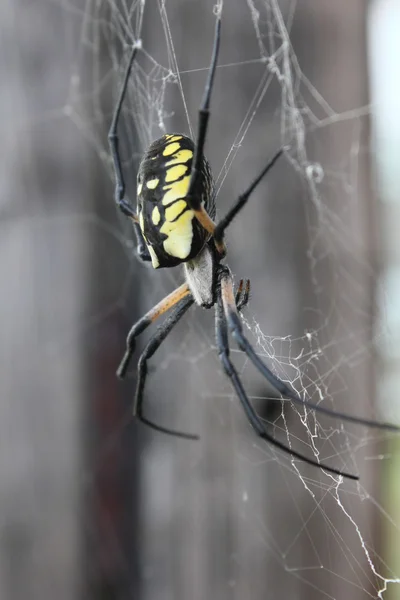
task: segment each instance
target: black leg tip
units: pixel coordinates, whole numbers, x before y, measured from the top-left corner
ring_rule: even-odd
[[[192,434],[179,431],[172,430],[156,424],[143,417],[137,417],[141,422],[149,427],[154,430],[171,436],[189,440],[194,441],[198,441],[200,438],[200,436],[196,434]]]
[[[123,360],[119,366],[116,372],[117,377],[121,380],[123,380],[125,377],[128,365],[126,360]]]

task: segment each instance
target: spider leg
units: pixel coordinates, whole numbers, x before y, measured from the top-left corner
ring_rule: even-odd
[[[220,42],[221,22],[221,14],[217,13],[213,51],[207,79],[202,102],[199,110],[198,125],[198,129],[195,147],[196,148],[192,166],[190,182],[186,199],[190,207],[194,212],[196,217],[205,230],[213,236],[215,245],[220,255],[225,257],[226,249],[223,239],[225,230],[232,220],[245,204],[253,191],[262,179],[273,166],[285,149],[280,149],[244,193],[240,195],[237,201],[225,217],[217,224],[212,220],[203,206],[201,197],[194,193],[201,175],[201,171],[203,160],[205,142],[208,126],[208,122],[210,114],[210,102],[214,79],[218,58]]]
[[[177,305],[172,313],[158,329],[148,343],[141,355],[138,362],[138,379],[133,408],[133,416],[148,426],[157,431],[178,437],[196,440],[199,436],[169,429],[154,423],[142,416],[143,396],[147,373],[147,360],[152,357],[158,348],[181,318],[194,302],[194,299],[190,296],[185,296]]]
[[[242,325],[236,309],[235,300],[233,294],[233,287],[231,274],[223,273],[221,280],[221,292],[224,309],[228,324],[234,338],[241,350],[244,351],[253,364],[272,386],[280,392],[282,396],[289,398],[294,402],[308,407],[313,410],[318,411],[331,417],[361,425],[386,430],[399,431],[400,428],[392,424],[379,422],[350,415],[333,410],[307,400],[302,399],[299,395],[276,376],[272,372],[259,357],[243,333]]]
[[[125,183],[123,175],[119,150],[119,139],[117,131],[122,105],[125,95],[133,63],[135,59],[137,51],[140,46],[139,41],[133,45],[119,95],[117,103],[108,135],[109,144],[112,158],[115,180],[115,186],[114,199],[117,206],[124,214],[132,219],[137,224],[138,218],[136,214],[132,209],[129,203],[125,199]]]
[[[220,42],[221,22],[221,14],[217,13],[216,20],[213,50],[207,79],[201,104],[198,113],[198,128],[195,146],[195,153],[192,165],[189,188],[186,196],[186,200],[200,223],[206,231],[213,235],[215,228],[215,223],[209,215],[202,204],[202,198],[195,194],[201,175],[204,155],[204,149],[210,113],[210,102],[214,79],[218,58]],[[216,244],[218,252],[224,256],[227,251],[222,240]]]
[[[236,308],[239,313],[248,303],[250,295],[250,281],[251,280],[247,279],[243,290],[244,280],[240,279],[238,289],[236,293],[235,300]]]
[[[239,211],[244,207],[255,188],[256,188],[263,178],[270,170],[285,150],[282,148],[272,158],[257,177],[253,181],[244,192],[240,195],[235,203],[225,216],[216,224],[213,234],[216,245],[222,243],[225,230],[230,224]]]
[[[188,284],[183,284],[163,299],[134,324],[128,334],[126,342],[126,351],[117,370],[117,376],[122,379],[125,375],[131,358],[135,349],[135,339],[141,333],[158,318],[182,299],[190,294]]]
[[[228,330],[226,317],[225,315],[221,290],[219,289],[217,293],[218,295],[216,311],[216,341],[218,350],[218,354],[226,374],[229,378],[236,393],[240,401],[249,422],[258,435],[263,439],[286,453],[309,464],[320,468],[330,473],[358,481],[358,476],[326,465],[303,455],[277,440],[267,432],[258,416],[252,406],[245,391],[242,383],[236,370],[229,357]]]
[[[130,205],[125,199],[125,186],[119,150],[119,139],[117,131],[122,105],[125,95],[132,67],[138,48],[140,44],[136,43],[133,47],[128,63],[118,100],[114,113],[108,136],[109,144],[112,157],[115,180],[115,186],[114,199],[117,206],[124,214],[133,220],[135,233],[137,242],[137,255],[143,261],[152,261],[139,226],[137,214],[132,210]]]

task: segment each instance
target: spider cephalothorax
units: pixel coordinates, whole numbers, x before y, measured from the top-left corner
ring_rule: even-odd
[[[151,261],[154,268],[175,266],[184,263],[186,282],[163,299],[132,327],[127,338],[127,348],[117,372],[120,377],[124,376],[135,348],[135,338],[169,309],[173,310],[147,344],[138,361],[138,379],[133,410],[134,416],[156,430],[190,439],[197,439],[195,435],[174,431],[149,421],[142,413],[144,388],[147,374],[147,362],[188,309],[195,303],[206,308],[215,307],[216,343],[221,363],[242,405],[248,420],[259,437],[294,457],[332,473],[358,480],[356,475],[328,466],[305,456],[274,438],[266,429],[252,406],[229,354],[228,334],[229,330],[239,347],[268,382],[285,398],[333,417],[368,426],[396,430],[400,429],[392,425],[343,414],[300,397],[294,390],[278,378],[259,357],[243,333],[239,312],[248,303],[250,282],[241,280],[235,295],[233,278],[229,268],[220,262],[225,257],[224,232],[233,219],[244,206],[252,192],[284,151],[279,151],[239,197],[231,209],[219,222],[215,223],[215,196],[211,171],[203,153],[208,124],[210,99],[219,50],[221,15],[217,13],[213,53],[202,104],[199,110],[199,121],[196,142],[181,134],[166,134],[151,144],[139,167],[137,195],[137,215],[125,197],[125,186],[118,146],[117,127],[130,74],[137,51],[141,46],[139,42],[133,47],[121,88],[109,134],[109,139],[116,181],[115,201],[119,209],[133,221],[138,241],[138,255],[142,260]]]

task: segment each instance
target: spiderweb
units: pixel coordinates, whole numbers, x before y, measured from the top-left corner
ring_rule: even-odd
[[[95,152],[105,177],[107,206],[87,205],[74,213],[80,222],[97,231],[107,284],[82,328],[82,338],[90,338],[115,316],[118,333],[105,329],[120,352],[128,325],[182,280],[179,270],[153,272],[132,259],[132,233],[124,218],[115,218],[111,200],[113,176],[106,136],[118,90],[132,43],[140,47],[130,80],[120,128],[128,195],[134,201],[136,167],[144,149],[161,134],[176,131],[195,136],[198,108],[209,64],[216,11],[222,11],[222,43],[212,100],[207,152],[216,177],[220,215],[281,145],[288,145],[287,153],[228,231],[229,263],[237,278],[250,276],[253,286],[252,300],[243,315],[244,330],[265,362],[302,396],[337,410],[392,422],[398,418],[399,404],[394,397],[390,406],[376,407],[375,390],[380,382],[373,370],[376,346],[386,329],[386,323],[376,325],[374,298],[375,264],[370,242],[372,193],[365,181],[372,150],[368,122],[372,107],[365,106],[362,86],[346,94],[337,89],[339,56],[324,55],[324,61],[309,57],[324,32],[311,24],[324,14],[291,1],[247,0],[240,2],[127,1],[87,0],[80,4],[52,0],[81,24],[75,59],[70,68],[68,98],[62,111]],[[139,441],[132,462],[138,487],[132,495],[137,516],[138,568],[142,597],[234,597],[397,598],[400,572],[388,559],[387,530],[400,532],[380,482],[394,457],[384,444],[394,435],[336,421],[284,402],[262,379],[232,342],[232,356],[255,407],[275,436],[309,456],[361,475],[359,483],[347,482],[293,460],[258,440],[250,429],[216,358],[211,312],[196,310],[171,335],[152,362],[148,381],[146,409],[158,423],[201,434],[201,442],[193,445],[133,429]],[[127,401],[111,429],[100,440],[94,466],[89,464],[86,475],[91,484],[126,436],[135,374],[134,367],[124,388]],[[132,548],[117,535],[112,552],[128,574],[132,565]],[[356,79],[356,60],[350,77]],[[86,75],[78,73],[83,61]]]

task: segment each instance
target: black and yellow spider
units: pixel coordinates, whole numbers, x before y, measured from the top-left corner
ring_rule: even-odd
[[[138,379],[132,415],[158,431],[191,439],[198,439],[193,435],[171,430],[151,422],[142,414],[144,388],[147,374],[147,362],[181,318],[194,303],[208,310],[215,306],[216,342],[221,363],[235,390],[250,423],[260,437],[292,456],[331,473],[354,479],[358,477],[307,457],[288,447],[268,433],[252,406],[229,355],[228,330],[232,335],[239,347],[268,381],[283,397],[333,417],[368,426],[396,430],[395,426],[339,413],[303,399],[272,373],[259,357],[243,333],[239,312],[247,303],[249,298],[250,282],[241,280],[235,295],[233,279],[229,268],[222,262],[225,256],[224,232],[238,212],[243,208],[252,192],[284,151],[278,152],[239,198],[224,218],[215,224],[215,196],[213,179],[209,165],[203,153],[210,111],[209,107],[220,43],[221,16],[217,14],[213,51],[202,103],[200,108],[196,144],[189,138],[180,134],[164,135],[151,144],[139,167],[137,183],[137,214],[125,197],[125,186],[118,146],[117,130],[121,109],[134,60],[140,44],[135,44],[131,53],[111,125],[109,139],[116,181],[115,201],[119,209],[133,221],[138,241],[138,256],[145,261],[151,261],[154,268],[171,267],[183,263],[186,282],[163,299],[132,327],[127,338],[127,349],[116,374],[123,379],[135,348],[135,338],[168,310],[173,308],[172,312],[150,340],[139,358],[138,367]]]

